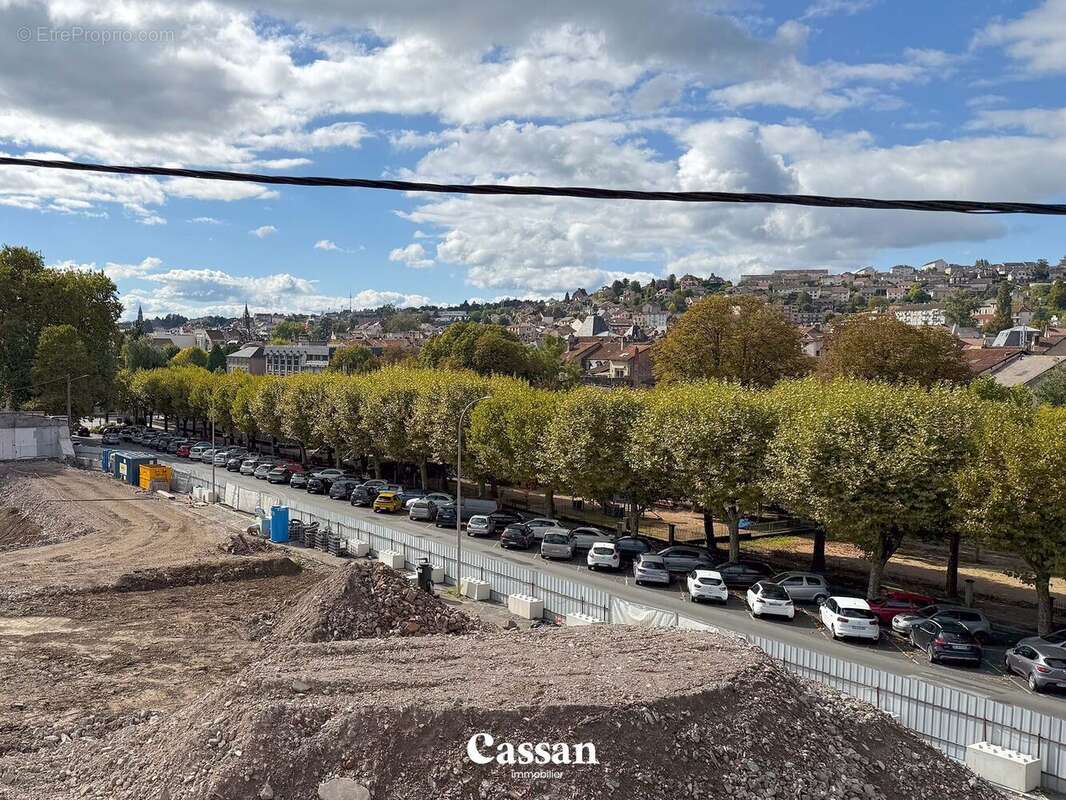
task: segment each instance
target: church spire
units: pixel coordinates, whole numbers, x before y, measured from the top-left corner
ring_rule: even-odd
[[[247,303],[246,303],[244,308],[243,321],[244,326],[247,331],[251,331],[252,327],[252,322],[251,317]]]

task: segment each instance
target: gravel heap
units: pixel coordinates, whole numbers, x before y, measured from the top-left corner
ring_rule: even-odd
[[[265,800],[422,799],[685,800],[692,798],[731,800],[991,800],[1001,795],[956,762],[951,762],[876,709],[795,677],[760,652],[730,638],[694,631],[593,626],[584,628],[290,645],[188,708],[155,723],[122,730],[100,743],[68,742],[37,754],[17,771],[19,798],[84,797],[124,800]],[[467,758],[467,740],[484,731],[500,742],[593,743],[597,763],[536,765],[476,764]]]
[[[93,532],[95,528],[77,515],[77,504],[58,502],[49,492],[46,484],[29,476],[11,474],[0,478],[0,552],[25,547],[43,546],[72,540]]]
[[[440,633],[466,633],[482,629],[484,623],[450,607],[439,598],[413,587],[404,575],[378,562],[354,562],[334,572],[301,595],[291,607],[284,611],[273,627],[275,639],[300,642],[318,642],[394,636],[415,636]]]

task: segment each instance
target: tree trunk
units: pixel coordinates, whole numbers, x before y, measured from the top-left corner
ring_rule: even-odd
[[[636,536],[639,532],[639,528],[641,514],[639,505],[635,502],[630,504],[629,523],[629,533]]]
[[[554,517],[556,512],[554,494],[553,490],[549,488],[545,490],[545,498],[547,510],[546,512],[549,517]]]
[[[958,575],[960,555],[961,537],[961,532],[956,529],[952,529],[949,534],[948,545],[949,543],[949,549],[946,568],[945,585],[945,589],[946,593],[949,598],[958,598]]]
[[[708,550],[717,551],[717,546],[714,533],[713,521],[713,515],[707,510],[703,510],[703,524],[706,546]]]
[[[811,567],[811,571],[817,573],[823,573],[826,568],[826,557],[825,555],[826,533],[823,527],[817,527],[814,533]]]
[[[903,533],[893,527],[890,532],[881,534],[876,551],[871,553],[870,566],[867,594],[867,600],[872,601],[880,595],[881,585],[885,567],[902,542]]]
[[[375,480],[376,479],[381,479],[381,467],[379,459],[375,455],[372,458],[372,467]]]
[[[739,525],[740,517],[738,508],[734,505],[725,505],[726,517],[729,530],[729,561],[735,561],[741,558],[739,535]]]
[[[423,491],[428,491],[428,465],[426,459],[419,460],[419,465],[420,486]]]
[[[1037,597],[1038,613],[1037,617],[1038,633],[1041,637],[1053,632],[1053,609],[1050,591],[1050,575],[1046,573],[1037,573],[1035,579],[1035,585]]]
[[[489,481],[490,491],[490,497],[494,499],[499,499],[500,496],[498,482],[494,478]]]

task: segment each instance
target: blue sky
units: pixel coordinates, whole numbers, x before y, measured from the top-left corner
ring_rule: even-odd
[[[1066,202],[1066,2],[813,0],[802,2],[599,0],[513,4],[476,0],[461,3],[215,0],[187,7],[109,1],[89,4],[16,0],[0,9],[11,42],[0,50],[0,152],[14,155],[286,173],[419,179],[942,198]],[[117,281],[130,318],[142,303],[147,314],[237,313],[246,301],[254,310],[323,311],[354,305],[445,303],[510,296],[542,297],[627,276],[643,280],[673,272],[729,276],[772,267],[917,264],[940,257],[960,262],[1066,256],[1062,220],[765,207],[702,207],[517,198],[426,197],[376,191],[266,187],[37,172],[11,167],[0,169],[0,241],[37,248],[57,268],[104,269]]]

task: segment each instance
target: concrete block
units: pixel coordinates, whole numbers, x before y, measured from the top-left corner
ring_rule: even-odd
[[[574,613],[570,614],[566,614],[564,620],[566,626],[585,626],[590,625],[603,624],[602,621],[590,615],[579,613]]]
[[[347,551],[350,556],[357,557],[366,557],[369,553],[369,543],[360,540],[352,539],[347,539]]]
[[[476,600],[489,600],[491,596],[491,589],[488,581],[476,579],[471,577],[463,577],[460,583],[460,594],[466,597]]]
[[[433,584],[443,584],[445,581],[445,571],[444,567],[433,566],[431,575]]]
[[[980,742],[967,747],[965,763],[974,773],[993,783],[1021,793],[1031,792],[1041,784],[1041,761],[1037,758],[986,742]]]
[[[159,495],[167,499],[173,500],[175,497],[173,493],[161,489],[157,489],[156,492]]]
[[[527,620],[539,619],[543,617],[544,607],[543,601],[533,596],[529,595],[512,594],[508,596],[508,612]]]
[[[378,555],[377,559],[381,562],[395,569],[403,570],[405,564],[405,560],[403,554],[395,551],[381,551]]]

